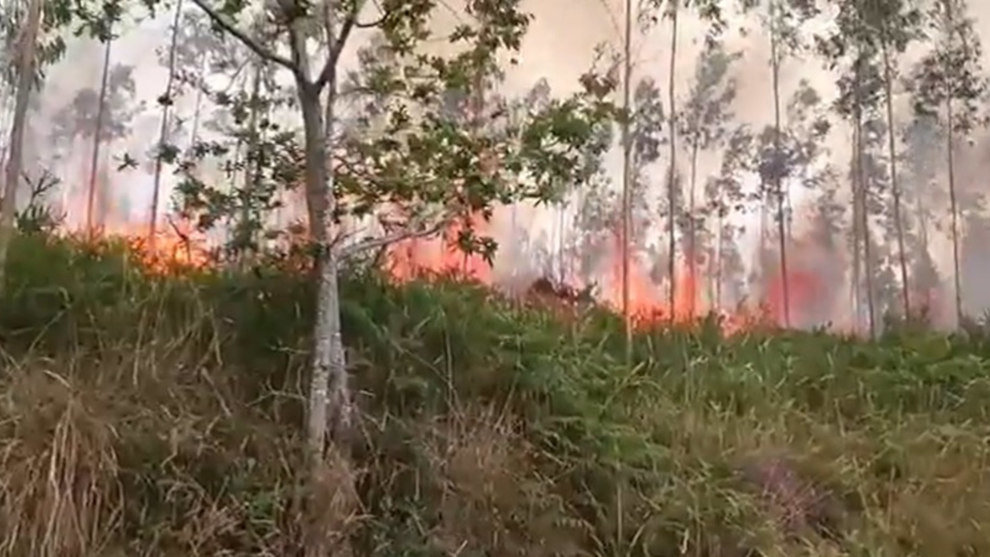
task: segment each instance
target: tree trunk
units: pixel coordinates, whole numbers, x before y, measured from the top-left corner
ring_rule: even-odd
[[[677,121],[675,89],[678,25],[679,0],[674,0],[671,4],[671,15],[672,25],[669,64],[668,95],[670,139],[669,148],[670,159],[669,163],[667,200],[669,213],[668,218],[668,251],[669,296],[668,301],[671,324],[676,318],[676,293],[677,289],[676,268],[676,226],[677,210],[675,186],[676,172],[676,157]]]
[[[565,250],[566,245],[565,232],[566,201],[561,201],[558,207],[557,237],[558,243],[557,257],[559,280],[561,285],[566,284],[568,279],[565,267],[565,261],[566,257]]]
[[[890,59],[888,46],[884,40],[881,44],[884,66],[885,97],[887,118],[888,152],[889,158],[891,186],[894,208],[894,219],[897,238],[898,256],[902,286],[901,291],[904,316],[906,320],[911,317],[909,287],[906,254],[904,244],[903,221],[901,212],[900,193],[897,174],[896,153],[893,110],[892,85],[892,64]]]
[[[625,113],[622,123],[622,147],[623,151],[622,178],[621,244],[620,248],[621,266],[621,281],[622,309],[625,327],[627,364],[632,362],[632,320],[630,304],[630,260],[629,248],[631,233],[631,194],[632,170],[632,143],[630,127],[633,110],[631,100],[631,60],[632,0],[626,0],[625,5],[624,51],[623,60],[623,108]]]
[[[327,162],[329,151],[328,138],[334,138],[335,118],[334,106],[337,84],[335,74],[329,79],[326,105],[321,105],[321,91],[310,79],[310,70],[306,54],[305,34],[296,28],[291,48],[299,65],[296,74],[297,91],[303,117],[305,157],[305,182],[311,235],[316,244],[317,308],[313,334],[314,338],[307,418],[307,450],[310,466],[308,505],[317,513],[327,455],[327,441],[333,441],[337,450],[346,455],[350,438],[353,432],[354,405],[349,386],[345,351],[342,338],[338,276],[339,268],[337,249],[331,242],[336,204],[332,169]],[[306,547],[306,557],[324,557],[329,554],[325,535],[317,530],[314,538]],[[335,30],[335,9],[326,9],[326,30]]]
[[[785,193],[782,175],[783,156],[781,142],[781,117],[779,83],[779,69],[780,63],[777,30],[777,17],[776,2],[772,2],[771,7],[771,56],[772,84],[774,108],[774,155],[775,159],[773,167],[774,193],[777,199],[777,230],[778,234],[780,275],[782,288],[783,318],[783,326],[790,328],[790,289],[787,262],[787,244],[788,236],[786,232],[787,224],[785,210]]]
[[[959,235],[959,215],[956,190],[954,160],[954,149],[953,110],[951,92],[946,96],[947,127],[946,152],[948,172],[948,182],[951,217],[951,229],[953,256],[954,288],[954,297],[957,326],[963,322],[962,295],[960,264]]]
[[[691,294],[688,311],[689,319],[695,319],[698,291],[697,282],[697,234],[695,218],[696,205],[695,201],[697,174],[697,164],[699,152],[698,138],[696,133],[692,145],[690,167],[689,198],[688,243],[688,254],[689,290]]]
[[[313,487],[320,484],[324,470],[328,437],[339,442],[338,449],[345,449],[344,441],[350,436],[354,410],[349,386],[341,328],[337,254],[335,247],[331,245],[329,232],[333,225],[332,213],[335,203],[331,174],[327,173],[325,131],[319,93],[309,82],[298,83],[300,103],[303,114],[306,158],[305,175],[307,191],[311,197],[317,192],[323,191],[319,205],[310,205],[310,215],[318,220],[311,228],[318,246],[316,264],[318,278],[317,307],[313,336],[314,340],[307,423],[307,443]],[[308,557],[325,557],[325,540],[318,535],[313,544],[307,547]],[[331,82],[328,87],[335,88],[335,83]]]
[[[852,205],[852,272],[850,291],[854,330],[858,332],[861,328],[862,296],[861,286],[862,278],[861,239],[862,235],[860,214],[863,209],[860,199],[860,174],[859,167],[861,160],[860,116],[857,108],[856,120],[853,127],[853,135],[852,139],[853,151],[850,162],[850,190]]]
[[[243,182],[241,197],[242,202],[240,224],[241,232],[238,239],[241,246],[241,259],[242,263],[246,261],[247,250],[252,247],[255,236],[251,229],[252,195],[260,181],[260,173],[263,166],[259,153],[260,136],[259,138],[260,93],[262,70],[263,66],[261,60],[257,61],[252,81],[250,114],[248,125],[248,137],[247,154],[245,159]]]
[[[859,133],[857,175],[860,211],[860,228],[862,244],[863,268],[865,279],[869,334],[871,339],[876,336],[876,321],[875,300],[871,238],[869,223],[869,189],[865,179],[865,172],[863,160],[865,147],[863,141],[862,120],[857,120],[857,126]]]
[[[954,147],[955,143],[954,130],[953,90],[951,84],[952,69],[947,61],[945,69],[945,98],[947,123],[946,128],[946,152],[951,219],[951,230],[953,254],[954,291],[955,312],[957,321],[957,328],[963,322],[962,291],[960,264],[959,235],[959,214],[957,202],[954,160]],[[945,1],[944,5],[945,9],[945,24],[947,31],[951,33],[954,20],[951,1]]]
[[[723,274],[723,258],[724,218],[722,206],[720,202],[718,210],[716,250],[715,256],[716,260],[715,285],[715,292],[714,296],[715,304],[715,308],[722,310]]]
[[[198,140],[199,126],[204,90],[206,86],[205,80],[205,76],[207,69],[207,59],[206,54],[202,54],[200,61],[200,71],[199,75],[194,109],[190,132],[190,136],[189,143],[190,149],[194,149]]]
[[[32,0],[30,5],[20,47],[17,53],[17,84],[14,113],[9,145],[9,153],[5,175],[4,194],[0,208],[0,293],[5,286],[7,256],[14,233],[14,222],[17,204],[17,194],[21,173],[25,127],[31,91],[35,76],[37,49],[37,40],[44,0]]]
[[[767,214],[767,186],[765,180],[761,179],[759,187],[760,191],[759,226],[759,250],[757,256],[759,264],[759,268],[758,272],[761,280],[764,285],[766,284],[766,266],[764,265],[766,257],[768,237]]]
[[[98,186],[98,174],[100,147],[103,133],[103,122],[105,114],[108,80],[110,71],[111,49],[113,39],[112,34],[106,38],[101,82],[93,140],[92,152],[89,171],[88,196],[87,200],[86,227],[87,234],[94,235],[94,216],[96,193]],[[100,208],[102,212],[106,208]]]
[[[153,249],[156,238],[157,218],[160,193],[161,178],[163,163],[163,151],[166,145],[169,123],[170,109],[172,102],[172,92],[175,75],[175,66],[178,34],[182,5],[182,0],[177,0],[170,43],[168,75],[163,100],[160,130],[158,145],[155,161],[152,196],[149,219],[148,244]]]
[[[869,224],[869,192],[865,176],[864,160],[865,154],[865,142],[863,136],[863,123],[862,100],[860,87],[861,79],[861,65],[863,61],[863,54],[860,46],[857,51],[855,73],[854,131],[857,139],[855,149],[855,173],[854,180],[856,184],[854,195],[858,192],[860,209],[859,222],[863,251],[863,271],[865,275],[869,333],[872,340],[876,335],[876,323],[873,278],[873,263],[871,255],[871,238]]]
[[[926,264],[932,264],[931,258],[929,252],[929,244],[928,225],[926,212],[923,206],[921,195],[915,195],[915,211],[919,229],[919,240],[921,252],[921,256]],[[932,310],[932,299],[931,290],[932,286],[925,284],[925,290],[921,304],[925,310]]]

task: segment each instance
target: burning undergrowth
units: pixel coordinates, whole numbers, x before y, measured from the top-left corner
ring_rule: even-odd
[[[547,280],[533,283],[528,304],[449,277],[402,282],[372,273],[343,277],[341,315],[365,431],[352,460],[328,467],[328,485],[353,482],[354,490],[329,490],[324,525],[336,541],[347,541],[357,555],[692,555],[830,555],[835,554],[990,555],[983,527],[990,522],[990,452],[983,441],[990,351],[984,342],[913,333],[871,344],[808,333],[713,335],[706,329],[656,329],[634,335],[634,366],[626,366],[621,319],[610,312],[586,310],[587,294],[565,290]],[[294,500],[312,293],[306,275],[264,267],[240,273],[230,270],[164,275],[142,271],[122,246],[95,250],[66,238],[20,237],[12,249],[6,294],[0,298],[0,335],[4,349],[0,392],[0,555],[284,555],[296,553],[302,534]]]

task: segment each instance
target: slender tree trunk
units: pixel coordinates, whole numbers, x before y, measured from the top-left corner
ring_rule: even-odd
[[[310,210],[318,219],[313,231],[320,248],[318,252],[319,285],[313,363],[308,431],[311,448],[322,456],[328,421],[328,399],[334,399],[334,412],[342,413],[331,422],[348,425],[351,417],[349,396],[343,396],[347,391],[347,380],[339,316],[338,264],[336,252],[329,244],[331,228],[333,224],[331,212],[335,204],[330,185],[331,176],[327,174],[323,156],[327,150],[324,140],[324,116],[318,94],[310,83],[304,82],[299,85],[299,95],[304,118],[304,129],[306,156],[305,178],[308,190],[312,193],[323,190],[323,202]]]
[[[861,130],[859,111],[857,110],[853,127],[853,151],[850,162],[850,190],[853,208],[851,225],[852,231],[852,273],[850,291],[854,330],[858,333],[862,328],[861,314],[862,310],[862,292],[861,286],[862,278],[861,243],[862,232],[861,227],[861,213],[863,209],[860,199],[860,184],[861,140],[860,134]]]
[[[322,200],[319,205],[310,208],[310,214],[317,219],[312,229],[318,247],[316,264],[318,279],[316,320],[314,326],[314,342],[307,422],[307,441],[311,462],[311,482],[318,486],[325,467],[327,437],[336,441],[338,450],[346,450],[346,442],[351,433],[354,410],[348,381],[347,366],[341,330],[337,250],[330,242],[335,202],[331,175],[327,173],[324,114],[333,112],[322,110],[319,92],[308,82],[298,83],[300,101],[303,114],[306,157],[305,177],[307,188],[311,195],[322,190]],[[326,541],[318,537],[307,548],[307,557],[323,557],[327,554]],[[336,84],[330,83],[329,87],[335,90]],[[311,504],[320,504],[311,500]]]
[[[100,93],[99,94],[95,127],[93,134],[93,142],[89,173],[88,193],[86,219],[86,230],[89,235],[94,235],[94,214],[96,194],[98,187],[98,173],[100,149],[103,133],[103,121],[105,116],[106,100],[110,70],[111,50],[113,39],[112,34],[105,39],[104,54]]]
[[[724,227],[724,219],[722,206],[720,202],[718,211],[716,251],[715,296],[715,307],[720,310],[722,309],[723,275]]]
[[[769,234],[767,220],[767,203],[768,199],[767,190],[767,185],[765,181],[761,179],[760,185],[761,195],[761,199],[759,217],[760,221],[759,240],[759,252],[758,256],[760,265],[760,273],[761,277],[766,278],[765,271],[766,266],[764,265],[768,248],[768,238]]]
[[[242,193],[242,201],[240,225],[241,230],[240,239],[242,251],[241,255],[244,262],[247,250],[255,240],[255,236],[251,228],[251,216],[254,192],[260,179],[260,170],[262,166],[259,152],[260,136],[259,138],[260,92],[263,63],[259,59],[255,65],[255,70],[252,80],[252,90],[250,100],[250,113],[248,127],[247,153],[245,159]]]
[[[14,113],[9,144],[9,152],[5,175],[4,196],[0,205],[0,293],[5,287],[7,257],[14,232],[14,220],[16,215],[17,197],[23,161],[23,144],[31,91],[34,80],[37,61],[37,40],[44,0],[31,0],[17,56],[17,84]]]
[[[559,281],[562,286],[567,283],[565,267],[565,216],[566,206],[564,200],[559,204],[558,211],[557,234],[558,244],[558,248],[557,252]]]
[[[518,227],[517,202],[514,202],[510,208],[510,237],[517,238],[518,232]],[[516,279],[518,275],[518,266],[513,265],[510,271],[510,277],[512,285],[516,285]],[[514,250],[518,250],[519,248],[515,246]]]
[[[951,218],[951,228],[953,256],[954,290],[955,311],[957,322],[957,326],[963,322],[962,293],[959,241],[959,216],[955,178],[954,157],[953,103],[950,91],[946,98],[946,105],[947,119],[946,150]]]
[[[13,100],[17,93],[13,89],[9,89],[5,86],[0,86],[0,95],[2,95],[2,100],[0,100],[0,135],[0,167],[6,162],[9,148],[9,134],[8,127],[12,119],[14,106],[13,105]]]
[[[191,126],[189,144],[192,150],[198,141],[199,127],[204,90],[206,86],[205,80],[205,76],[207,69],[207,55],[202,53],[199,64],[200,68],[193,116]]]
[[[690,319],[695,319],[698,290],[697,283],[697,232],[695,218],[696,205],[695,201],[697,174],[697,166],[699,150],[697,133],[695,135],[691,149],[689,196],[688,246],[689,282],[689,291],[691,295],[689,302],[688,314]]]
[[[161,121],[158,145],[155,161],[152,196],[149,219],[148,242],[153,249],[156,238],[161,180],[163,165],[163,158],[170,121],[170,109],[173,102],[172,92],[175,75],[175,67],[178,32],[182,7],[182,0],[177,0],[170,43],[168,75],[163,98]]]
[[[960,266],[959,231],[959,214],[957,200],[954,159],[955,138],[954,133],[954,110],[953,101],[954,93],[951,84],[952,69],[947,61],[944,71],[945,78],[946,140],[946,152],[951,218],[951,229],[953,254],[954,291],[955,311],[958,327],[963,321],[962,290]],[[951,34],[954,20],[953,1],[944,1],[946,33]]]
[[[677,288],[676,265],[676,222],[677,216],[676,181],[676,163],[677,117],[675,91],[678,27],[679,4],[681,0],[674,0],[671,4],[671,19],[672,23],[669,64],[668,95],[670,139],[669,152],[670,159],[669,164],[667,200],[669,213],[668,218],[668,251],[669,297],[668,301],[671,323],[676,320],[676,298]]]
[[[776,159],[773,166],[774,193],[777,201],[777,227],[779,247],[779,261],[782,290],[783,314],[783,325],[788,328],[791,324],[790,315],[790,302],[789,279],[787,263],[787,244],[785,204],[785,193],[782,174],[783,155],[781,141],[781,117],[779,83],[779,68],[780,64],[779,47],[777,32],[777,13],[776,2],[772,2],[771,7],[771,56],[772,82],[774,109],[774,155]]]
[[[862,99],[860,84],[862,80],[861,75],[861,68],[863,61],[863,55],[861,46],[857,45],[857,56],[855,64],[855,75],[854,130],[857,138],[855,156],[855,175],[854,180],[856,184],[854,195],[858,193],[860,210],[859,217],[859,224],[863,249],[863,272],[865,276],[869,331],[871,340],[876,337],[876,318],[873,283],[873,267],[870,230],[869,223],[869,189],[866,181],[864,164],[866,147],[863,132],[863,122]]]
[[[625,326],[627,363],[631,363],[632,355],[632,320],[630,304],[630,255],[629,251],[631,232],[632,141],[630,128],[633,109],[631,101],[631,62],[632,0],[626,0],[625,5],[624,51],[623,58],[623,108],[625,113],[622,123],[622,144],[623,152],[622,175],[621,250],[621,281],[622,309]]]
[[[929,249],[929,244],[928,225],[926,213],[922,203],[921,195],[915,195],[915,214],[919,229],[919,238],[921,253],[920,257],[928,264],[932,264]],[[924,309],[931,310],[932,303],[931,286],[925,284],[926,288],[922,303]]]
[[[903,222],[901,207],[900,192],[897,173],[896,152],[893,110],[893,96],[892,89],[893,71],[888,46],[884,40],[881,44],[884,66],[885,97],[887,117],[887,131],[891,186],[894,208],[894,218],[897,238],[898,256],[902,286],[901,291],[904,316],[907,320],[911,316],[908,274],[904,241]]]
[[[314,340],[307,420],[307,444],[310,463],[310,505],[319,506],[319,489],[326,464],[326,451],[328,439],[334,441],[337,450],[347,454],[347,445],[353,432],[354,406],[349,385],[345,352],[342,338],[338,276],[339,268],[337,249],[332,243],[336,203],[333,172],[328,172],[327,156],[333,146],[328,146],[328,138],[334,138],[337,78],[330,78],[326,105],[321,105],[321,91],[311,82],[309,65],[306,55],[305,33],[297,29],[292,49],[299,66],[296,76],[296,85],[304,122],[305,180],[311,235],[317,246],[316,273],[318,278],[316,319],[314,325]],[[306,546],[306,557],[324,557],[329,554],[326,539],[318,532],[314,532],[316,538]],[[335,30],[335,3],[331,0],[326,15],[326,29]]]

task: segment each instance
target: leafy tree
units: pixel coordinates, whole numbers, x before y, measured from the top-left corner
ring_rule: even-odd
[[[941,190],[935,186],[944,135],[935,117],[917,115],[905,129],[903,134],[905,169],[903,180],[903,198],[905,205],[913,208],[913,217],[905,220],[906,236],[905,240],[910,256],[913,289],[921,309],[930,308],[933,302],[932,295],[940,285],[941,279],[930,253],[930,229],[939,227],[937,208],[946,204]]]
[[[897,171],[897,156],[893,112],[893,87],[896,71],[896,56],[904,52],[908,45],[919,36],[919,26],[922,20],[919,9],[904,0],[878,0],[870,2],[850,1],[841,3],[837,19],[837,30],[825,43],[827,56],[834,61],[837,55],[841,56],[852,46],[864,62],[878,63],[880,67],[879,83],[886,110],[887,163],[889,167],[890,191],[892,202],[891,212],[898,254],[897,258],[900,271],[902,309],[905,315],[910,315],[910,301],[900,195]]]
[[[16,95],[8,158],[6,162],[6,169],[2,203],[0,207],[0,290],[5,283],[5,274],[7,255],[14,229],[14,222],[19,184],[21,176],[22,153],[25,123],[33,84],[38,63],[38,36],[41,28],[42,0],[32,0],[17,47],[16,76]]]
[[[928,24],[936,38],[934,47],[916,65],[909,81],[915,98],[915,110],[920,118],[938,118],[944,130],[946,163],[950,211],[956,319],[961,323],[963,318],[962,291],[960,264],[959,215],[957,193],[955,156],[958,140],[971,134],[977,126],[985,124],[985,118],[981,113],[981,102],[985,98],[988,83],[981,64],[982,52],[980,40],[973,27],[973,18],[968,15],[968,7],[965,0],[938,0],[933,2],[927,15]]]
[[[757,137],[748,167],[756,172],[761,186],[759,195],[763,199],[774,197],[779,202],[784,198],[775,194],[779,191],[790,191],[793,185],[799,185],[814,191],[820,187],[828,174],[817,164],[825,152],[823,143],[830,129],[824,104],[818,92],[806,81],[801,81],[784,109],[780,124],[767,125]],[[777,232],[785,238],[784,250],[779,249],[779,241],[776,261],[765,241],[767,236],[761,230],[760,279],[764,288],[772,282],[780,286],[780,307],[775,309],[780,312],[776,317],[783,323],[790,324],[789,278],[785,270],[787,258],[780,258],[780,253],[786,253],[786,246],[791,240],[786,227],[780,226],[780,219],[791,220],[785,203],[777,203]],[[770,280],[769,269],[775,269],[779,280]],[[783,189],[778,191],[778,181]]]
[[[287,101],[274,81],[270,66],[256,63],[249,81],[234,91],[215,95],[217,105],[226,109],[225,117],[207,121],[208,128],[223,135],[213,140],[197,140],[180,163],[180,179],[176,191],[180,215],[195,222],[200,231],[208,231],[222,225],[230,235],[222,253],[228,258],[244,262],[249,254],[259,251],[267,240],[278,238],[284,231],[278,229],[279,223],[269,224],[271,214],[283,206],[280,194],[298,181],[302,164],[301,150],[295,129],[285,129],[271,117],[275,111],[286,106]],[[222,169],[223,180],[207,180],[197,170],[210,160],[216,160]]]
[[[631,129],[632,153],[632,182],[630,187],[631,247],[638,251],[645,248],[646,234],[652,220],[648,200],[649,177],[652,173],[652,168],[660,159],[661,148],[666,142],[664,131],[667,121],[659,87],[653,79],[648,77],[640,80],[635,87]]]
[[[247,31],[236,21],[245,4],[227,3],[216,9],[205,0],[192,0],[216,26],[245,45],[267,63],[284,69],[292,77],[302,122],[302,172],[310,235],[316,246],[317,310],[307,424],[308,449],[313,481],[318,481],[324,462],[328,434],[340,450],[352,431],[354,414],[340,329],[340,305],[337,282],[340,262],[352,254],[403,239],[432,234],[447,227],[454,219],[476,212],[489,217],[494,203],[553,198],[562,183],[573,183],[581,172],[581,149],[594,134],[597,125],[611,117],[611,106],[603,100],[608,91],[556,100],[526,120],[514,141],[499,141],[495,133],[461,128],[443,111],[450,91],[470,91],[477,78],[492,74],[499,55],[518,49],[530,19],[515,0],[469,2],[466,10],[473,20],[460,25],[449,39],[456,54],[448,56],[424,54],[418,46],[433,38],[427,23],[438,4],[431,0],[387,0],[381,3],[382,15],[373,25],[357,21],[364,1],[329,1],[320,5],[287,1],[268,8],[265,28]],[[372,64],[364,85],[387,96],[387,125],[382,136],[342,140],[336,125],[337,62],[353,28],[377,26],[398,63]],[[343,247],[335,231],[344,215],[363,217],[384,213],[408,215],[399,222],[388,222],[383,236],[362,238]],[[458,242],[466,249],[494,250],[493,243],[477,237],[463,229]],[[320,65],[312,68],[307,41],[318,37],[327,47]],[[326,553],[325,543],[314,543],[307,550],[313,556]]]
[[[705,193],[708,200],[708,211],[715,215],[715,239],[711,256],[715,269],[712,275],[714,308],[725,309],[727,299],[733,303],[739,303],[745,286],[740,279],[744,273],[744,267],[737,241],[743,231],[743,227],[733,222],[731,217],[741,213],[745,210],[745,194],[742,187],[742,177],[746,170],[748,161],[754,148],[754,138],[750,129],[745,126],[738,126],[727,135],[719,173],[708,180]]]
[[[87,196],[88,200],[99,195],[98,204],[94,202],[92,208],[87,205],[87,228],[104,220],[108,202],[106,189],[96,187],[92,154],[99,155],[99,145],[127,137],[131,130],[131,123],[144,107],[143,103],[136,102],[136,85],[133,65],[115,64],[106,73],[106,82],[100,84],[100,89],[86,88],[79,90],[69,103],[60,108],[54,115],[48,137],[52,145],[71,154],[80,140],[91,141],[93,145],[90,161],[90,172]]]
[[[644,9],[639,11],[637,19],[647,29],[658,24],[661,19],[669,19],[671,23],[667,84],[668,146],[668,168],[666,184],[667,232],[668,237],[667,251],[668,303],[671,319],[676,315],[677,285],[676,263],[677,243],[677,229],[681,214],[678,192],[680,185],[680,178],[677,168],[677,142],[679,130],[676,95],[676,62],[678,58],[679,22],[681,9],[694,9],[704,22],[709,23],[705,38],[709,43],[714,42],[724,29],[725,22],[721,3],[715,0],[649,0]],[[631,18],[631,10],[627,8],[627,59],[629,54],[628,38]],[[627,269],[622,275],[628,276]]]
[[[768,0],[763,24],[769,28],[771,52],[770,60],[774,121],[772,134],[773,148],[761,171],[764,184],[772,185],[777,207],[776,214],[779,254],[779,265],[782,288],[783,312],[783,321],[786,327],[790,325],[790,289],[787,262],[787,244],[789,232],[785,207],[789,207],[789,194],[785,188],[786,172],[785,156],[783,148],[784,135],[781,118],[780,67],[786,56],[793,54],[803,47],[799,39],[799,31],[804,22],[818,14],[816,2],[804,0]]]
[[[699,57],[694,82],[687,102],[682,112],[681,131],[688,149],[690,165],[688,193],[687,232],[685,251],[688,261],[689,281],[696,289],[698,260],[701,254],[707,252],[704,246],[704,238],[699,238],[698,229],[704,230],[708,211],[703,209],[699,212],[697,206],[698,160],[700,152],[712,150],[723,145],[729,132],[726,123],[735,116],[731,106],[736,97],[737,87],[736,81],[730,74],[732,64],[741,57],[741,53],[727,53],[719,42],[709,42]],[[696,299],[692,298],[689,315],[694,316]]]
[[[880,104],[884,91],[883,75],[877,60],[878,50],[871,30],[864,22],[859,6],[851,1],[839,5],[834,30],[816,38],[817,48],[830,71],[841,71],[838,83],[839,93],[835,103],[836,112],[850,123],[853,131],[853,154],[850,167],[850,180],[853,203],[851,238],[853,256],[852,275],[853,304],[858,323],[861,309],[865,304],[870,335],[875,335],[877,330],[873,262],[874,244],[871,223],[876,203],[869,201],[877,196],[867,177],[877,178],[878,174],[869,172],[867,168],[875,168],[876,149],[880,138],[869,130],[875,130],[875,124],[880,115]]]

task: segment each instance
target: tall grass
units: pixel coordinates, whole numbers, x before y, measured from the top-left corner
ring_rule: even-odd
[[[989,411],[989,350],[984,340],[916,332],[895,333],[873,344],[816,333],[755,334],[723,340],[712,323],[695,331],[652,331],[635,338],[635,366],[625,366],[621,321],[594,310],[570,321],[496,297],[481,287],[449,281],[394,286],[372,274],[343,281],[345,340],[364,419],[354,459],[329,467],[322,528],[362,556],[792,556],[796,555],[919,556],[990,555]],[[148,273],[118,245],[87,246],[42,236],[24,236],[12,247],[9,282],[0,306],[0,554],[21,556],[293,555],[307,532],[295,507],[305,368],[312,298],[305,278],[270,265],[246,272]]]

